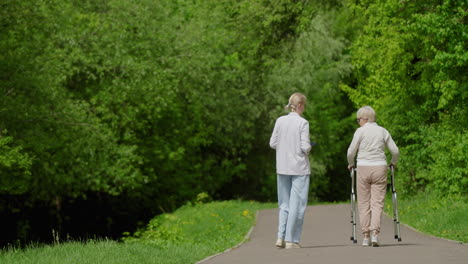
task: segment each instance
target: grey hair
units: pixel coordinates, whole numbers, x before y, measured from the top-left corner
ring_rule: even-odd
[[[368,106],[363,106],[365,107],[361,107],[357,112],[357,118],[360,118],[367,119],[368,122],[375,122],[376,120],[376,113],[374,109],[372,107]]]
[[[285,109],[290,111],[291,112],[295,111],[297,107],[298,106],[306,103],[306,97],[304,94],[300,93],[295,93],[290,96],[288,103],[285,107]]]

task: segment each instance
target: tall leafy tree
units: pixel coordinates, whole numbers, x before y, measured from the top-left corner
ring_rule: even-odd
[[[467,185],[466,150],[467,139],[466,128],[467,123],[466,118],[467,77],[465,73],[467,64],[466,41],[466,28],[467,4],[462,1],[359,1],[351,5],[357,16],[364,16],[366,20],[362,35],[353,43],[352,49],[354,72],[357,82],[355,87],[343,87],[357,107],[368,104],[376,108],[380,122],[390,130],[401,148],[402,157],[400,178],[408,192],[423,190],[427,187],[440,194],[466,194]]]

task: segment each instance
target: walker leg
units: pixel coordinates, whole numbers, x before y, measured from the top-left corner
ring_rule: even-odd
[[[394,176],[394,168],[392,165],[391,170],[391,177],[392,197],[393,208],[394,234],[394,238],[398,240],[398,242],[401,242],[402,241],[401,237],[400,228],[400,224],[398,211],[397,194],[396,189],[395,191]]]
[[[351,196],[351,216],[352,232],[351,241],[352,239],[353,243],[357,243],[356,230],[356,199],[354,194],[352,195]]]
[[[354,188],[355,182],[355,170],[353,167],[351,170],[351,175],[350,175],[352,180],[351,181],[351,222],[352,234],[350,240],[354,242],[352,243],[357,243],[356,230],[356,196]]]
[[[398,240],[400,242],[402,241],[400,231],[400,224],[398,212],[397,199],[397,193],[395,192],[393,192],[392,197],[393,204],[394,222],[394,230],[395,234],[394,238]]]

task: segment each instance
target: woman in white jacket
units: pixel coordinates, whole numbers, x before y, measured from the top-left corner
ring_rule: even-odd
[[[399,150],[388,131],[376,123],[376,112],[369,106],[364,106],[357,111],[357,121],[360,126],[356,131],[347,152],[348,169],[353,169],[355,166],[355,157],[357,151],[357,193],[360,224],[363,235],[363,246],[379,246],[378,236],[380,232],[382,212],[383,211],[387,182],[387,162],[385,152],[385,146],[390,150],[392,157],[390,166],[395,166],[399,156]]]
[[[299,244],[301,236],[304,216],[307,203],[310,178],[310,167],[308,155],[311,148],[309,136],[309,125],[308,121],[301,117],[305,107],[306,97],[300,93],[295,93],[289,98],[289,102],[286,108],[290,111],[288,115],[279,117],[276,121],[274,129],[270,139],[270,147],[276,150],[276,165],[279,213],[278,239],[275,246],[290,248],[300,248]]]

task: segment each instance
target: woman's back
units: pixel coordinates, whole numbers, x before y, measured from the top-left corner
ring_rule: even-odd
[[[287,115],[278,118],[270,140],[270,146],[274,149],[276,149],[276,161],[277,173],[291,175],[303,175],[310,174],[310,167],[308,157],[308,152],[310,151],[309,126],[308,121],[301,117],[296,112],[292,112]]]

